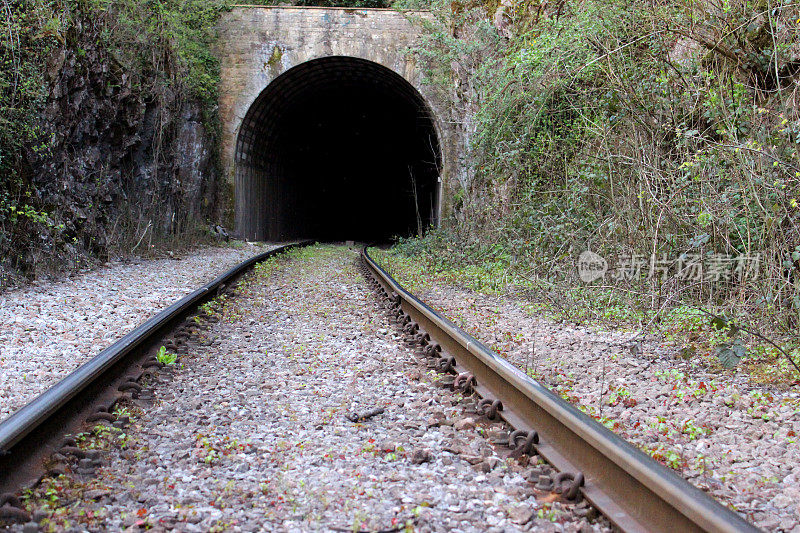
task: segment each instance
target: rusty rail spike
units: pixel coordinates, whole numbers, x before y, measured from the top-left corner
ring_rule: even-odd
[[[116,422],[116,417],[110,413],[106,412],[97,412],[92,414],[87,417],[87,422],[93,422],[101,420],[112,422]]]
[[[451,356],[447,356],[445,357],[441,357],[437,363],[437,366],[441,372],[445,373],[449,373],[454,371],[456,365],[456,361],[455,357]]]
[[[157,368],[162,368],[166,365],[154,359],[151,360],[145,361],[141,366],[142,369]]]
[[[531,455],[535,450],[535,445],[539,444],[539,434],[534,430],[529,431],[521,430],[514,430],[509,436],[509,441],[508,446],[513,450],[512,455]]]
[[[476,409],[478,413],[486,416],[491,420],[495,420],[499,412],[503,410],[503,405],[501,400],[497,399],[483,398],[485,399],[480,400]]]
[[[584,475],[581,473],[560,472],[553,477],[553,491],[562,495],[563,498],[570,500],[576,500],[580,493],[580,488],[585,484]]]
[[[141,392],[143,389],[141,385],[135,382],[131,381],[127,381],[118,386],[117,390],[121,392],[125,392],[130,390],[134,390],[137,392]]]
[[[414,343],[424,347],[426,345],[427,345],[430,340],[430,335],[424,332],[419,332],[414,338]]]
[[[62,455],[67,456],[71,455],[78,458],[86,458],[88,453],[84,450],[75,446],[63,446],[59,451]]]
[[[438,357],[442,352],[441,346],[437,343],[430,343],[425,347],[423,351],[426,356],[431,357]]]
[[[476,385],[477,385],[477,381],[471,373],[467,372],[463,372],[458,374],[453,383],[453,389],[463,391],[461,392],[466,392]]]

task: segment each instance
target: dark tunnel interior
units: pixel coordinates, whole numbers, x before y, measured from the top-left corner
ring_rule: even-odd
[[[331,241],[351,240],[371,242],[416,234],[437,222],[440,149],[431,113],[421,96],[405,79],[383,66],[361,59],[346,57],[330,57],[306,62],[280,75],[260,94],[246,115],[238,136],[236,154],[236,229],[238,235],[253,240],[282,241],[303,238]]]

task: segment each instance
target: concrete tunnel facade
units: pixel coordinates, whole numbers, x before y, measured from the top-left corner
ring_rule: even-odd
[[[408,48],[419,38],[419,30],[406,16],[391,10],[354,9],[237,7],[220,24],[220,55],[222,66],[220,109],[223,131],[223,165],[232,190],[235,234],[251,240],[282,241],[296,239],[383,241],[393,237],[413,235],[441,221],[442,185],[450,170],[448,137],[437,114],[435,99],[420,82],[421,74]]]

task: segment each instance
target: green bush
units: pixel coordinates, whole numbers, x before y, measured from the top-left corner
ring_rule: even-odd
[[[55,154],[54,150],[71,150],[62,144],[69,137],[70,120],[82,120],[80,108],[62,124],[43,124],[42,112],[55,101],[50,96],[53,85],[62,81],[61,68],[67,58],[69,77],[83,77],[85,86],[104,76],[106,88],[91,87],[88,97],[128,102],[162,109],[162,118],[152,126],[157,150],[176,136],[176,117],[183,102],[197,102],[203,110],[207,129],[213,139],[216,128],[216,107],[219,64],[212,52],[217,17],[228,8],[228,0],[0,0],[0,176],[0,286],[6,285],[8,274],[31,274],[40,262],[55,264],[82,247],[87,254],[98,254],[113,243],[98,244],[93,235],[85,235],[68,220],[73,210],[80,210],[84,219],[92,217],[103,219],[124,206],[106,206],[103,211],[96,201],[82,205],[72,205],[67,190],[62,201],[54,200],[52,190],[44,190],[50,185],[40,172],[57,155],[68,161],[69,154]],[[64,168],[64,176],[75,176],[76,186],[99,191],[104,190],[103,177],[86,176],[87,169]],[[135,142],[119,138],[94,140],[97,144]],[[125,184],[115,183],[110,189],[123,191],[119,196],[126,197]],[[111,220],[110,227],[121,228],[125,225]],[[146,155],[159,164],[158,153]],[[170,183],[163,179],[156,186],[169,187]],[[103,168],[92,168],[91,172],[102,173]],[[119,130],[124,132],[129,125],[121,124]],[[128,100],[118,93],[128,91]],[[89,69],[105,72],[98,76]],[[127,114],[136,117],[136,109]],[[59,125],[67,131],[55,130]]]
[[[796,105],[800,10],[796,4],[736,1],[720,4],[682,0],[666,2],[574,0],[554,4],[518,2],[430,5],[437,15],[417,53],[423,58],[428,80],[441,94],[452,93],[451,112],[468,144],[467,168],[449,193],[455,198],[446,231],[468,245],[449,257],[454,265],[464,261],[480,264],[509,253],[516,257],[511,267],[534,277],[575,281],[575,258],[589,248],[615,263],[632,254],[677,261],[696,256],[706,267],[720,257],[759,259],[756,281],[736,271],[718,283],[695,283],[671,274],[626,281],[623,287],[656,296],[643,299],[654,312],[667,300],[674,305],[687,298],[749,311],[772,326],[795,328],[800,310],[800,262],[792,254],[800,241],[800,162],[798,156],[800,117]],[[435,237],[426,237],[425,245],[435,245]]]

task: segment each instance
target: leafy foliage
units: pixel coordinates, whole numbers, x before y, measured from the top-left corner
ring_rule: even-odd
[[[157,352],[156,356],[156,360],[160,363],[167,365],[172,365],[176,363],[177,359],[177,354],[171,353],[167,351],[165,346],[161,346]]]
[[[446,255],[454,268],[511,257],[507,269],[535,279],[575,283],[574,259],[588,248],[612,262],[626,256],[682,258],[695,255],[704,263],[716,257],[757,257],[757,280],[736,274],[708,283],[682,280],[670,275],[623,281],[620,290],[649,296],[630,299],[654,312],[685,300],[702,299],[706,304],[728,309],[731,315],[794,332],[800,313],[800,262],[792,255],[800,241],[800,162],[798,156],[800,116],[796,108],[800,12],[796,3],[755,1],[695,2],[687,0],[654,3],[633,0],[538,2],[430,3],[437,16],[418,52],[425,64],[428,82],[453,95],[451,119],[458,123],[469,154],[451,192],[445,240],[454,240],[461,252]],[[417,244],[402,244],[410,254],[415,247],[443,250],[430,235]]]
[[[154,68],[157,76],[179,86],[185,84],[190,90],[186,93],[202,100],[209,110],[216,104],[219,69],[218,59],[213,55],[212,46],[216,37],[215,25],[220,14],[230,8],[228,0],[93,0],[95,10],[100,14],[105,14],[114,24],[109,26],[106,32],[107,44],[124,62],[125,66],[133,72],[145,72]],[[153,46],[162,53],[153,57]]]
[[[155,142],[146,141],[156,153],[141,155],[163,166],[163,156],[178,134],[174,118],[185,102],[197,101],[203,110],[207,131],[216,132],[216,106],[219,65],[211,50],[215,37],[216,18],[228,7],[227,0],[0,0],[0,176],[0,251],[4,257],[0,271],[0,286],[6,285],[8,273],[31,274],[40,261],[56,262],[84,247],[88,254],[102,254],[108,245],[82,233],[81,220],[107,217],[96,198],[83,205],[74,205],[67,190],[61,202],[53,199],[55,185],[43,178],[42,169],[53,161],[70,160],[69,147],[69,118],[62,124],[47,123],[41,118],[47,109],[52,116],[65,89],[58,86],[67,79],[82,79],[82,87],[100,81],[104,86],[87,89],[88,97],[132,106],[128,117],[148,112],[137,107],[162,109],[160,119],[150,125]],[[86,176],[87,168],[63,168],[64,183],[70,183],[69,175],[80,176],[71,181],[90,192],[76,194],[103,198],[115,193],[122,200],[131,192],[128,184],[116,182],[107,188],[101,176]],[[120,124],[118,137],[87,139],[83,133],[76,134],[82,144],[95,143],[101,154],[109,144],[125,147],[141,140],[124,130],[131,125]],[[73,120],[80,121],[85,97],[70,105]],[[124,232],[126,225],[111,219],[109,226]],[[173,185],[163,179],[157,183],[159,190]],[[80,131],[92,128],[89,122],[83,121]]]
[[[736,366],[746,354],[746,348],[742,344],[735,342],[723,344],[717,347],[717,355],[722,366],[729,369]]]
[[[29,146],[36,151],[46,150],[46,143],[42,142],[41,131],[36,112],[43,103],[46,96],[43,74],[41,70],[41,59],[62,43],[63,20],[54,9],[55,3],[42,0],[18,1],[3,0],[0,11],[0,107],[0,216],[0,248],[11,245],[6,225],[28,227],[33,224],[46,224],[48,220],[47,214],[36,207],[32,192],[25,184],[23,150]]]

